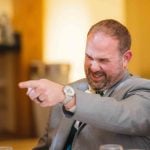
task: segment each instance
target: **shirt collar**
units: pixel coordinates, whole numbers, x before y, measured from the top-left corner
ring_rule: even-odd
[[[92,89],[90,85],[88,85],[88,89],[84,92],[91,93],[95,94],[96,92],[96,91]],[[103,93],[104,94],[108,91],[106,90],[104,90]]]

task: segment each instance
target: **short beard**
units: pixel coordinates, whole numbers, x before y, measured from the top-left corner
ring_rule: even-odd
[[[86,73],[86,77],[89,84],[93,90],[102,90],[102,91],[107,89],[109,83],[109,79],[108,81],[106,74],[104,72],[103,75],[104,79],[99,82],[94,82],[90,77],[90,72],[92,71],[88,70]],[[95,74],[103,74],[99,72],[98,72]]]

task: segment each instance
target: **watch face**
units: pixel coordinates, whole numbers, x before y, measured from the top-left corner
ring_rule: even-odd
[[[73,88],[69,86],[65,86],[64,89],[65,94],[69,96],[74,96],[75,93]]]

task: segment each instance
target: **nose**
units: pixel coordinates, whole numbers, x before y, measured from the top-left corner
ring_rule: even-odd
[[[91,63],[91,70],[94,72],[96,72],[100,70],[100,66],[94,59]]]

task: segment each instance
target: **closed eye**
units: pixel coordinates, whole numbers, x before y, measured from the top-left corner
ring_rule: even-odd
[[[88,60],[93,60],[93,58],[87,54],[85,54],[86,58],[90,59]]]
[[[105,63],[109,62],[109,60],[105,58],[102,58],[97,60],[99,63]]]
[[[99,63],[107,63],[111,61],[107,58],[98,58],[94,61],[97,61]],[[86,58],[86,59],[90,60],[94,60],[94,58],[87,54],[85,54]]]

